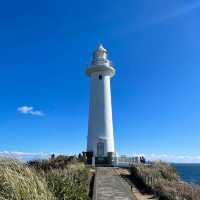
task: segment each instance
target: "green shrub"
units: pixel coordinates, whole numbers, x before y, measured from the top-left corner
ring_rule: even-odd
[[[85,200],[89,199],[88,195],[89,181],[89,173],[87,169],[79,169],[77,170],[71,169],[57,170],[53,170],[49,171],[46,175],[47,182],[50,189],[59,200],[66,200],[64,199],[71,200]]]
[[[62,169],[66,168],[69,164],[73,163],[77,163],[78,161],[78,159],[74,156],[68,156],[60,155],[56,157],[53,155],[52,157],[48,159],[38,160],[33,160],[28,162],[27,164],[32,167],[33,167],[37,170],[41,170],[46,171],[53,169]]]

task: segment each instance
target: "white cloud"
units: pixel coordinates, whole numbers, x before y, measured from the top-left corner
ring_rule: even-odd
[[[150,154],[146,154],[140,153],[141,154],[136,154],[132,156],[141,156],[143,155],[147,160],[154,161],[163,160],[161,161],[180,163],[200,163],[200,155],[177,155],[159,154],[153,154],[155,153]],[[0,158],[13,158],[25,161],[27,160],[42,159],[50,158],[51,154],[59,155],[61,154],[64,155],[68,155],[65,153],[60,153],[56,152],[52,153],[45,152],[28,152],[12,151],[8,151],[4,150],[6,151],[0,151]]]
[[[36,110],[34,111],[30,111],[30,114],[38,116],[43,116],[45,114],[41,111]]]
[[[7,151],[0,151],[0,158],[13,158],[21,160],[25,160],[38,159],[44,159],[50,157],[51,154],[43,152],[36,152],[38,153],[32,152],[27,152],[11,151],[13,152]]]
[[[30,106],[20,106],[22,107],[18,107],[17,110],[19,112],[23,114],[29,114],[37,116],[42,116],[45,114],[43,112],[39,110],[35,110],[34,107]]]
[[[6,158],[10,158],[17,159],[22,161],[26,161],[40,159],[46,159],[51,158],[49,157],[53,154],[57,156],[58,155],[64,155],[69,156],[67,155],[71,155],[73,154],[68,154],[61,152],[50,152],[52,153],[48,152],[25,152],[15,151],[11,151],[3,150],[5,151],[0,151],[0,159]]]
[[[143,154],[147,159],[153,161],[160,160],[168,162],[185,163],[200,163],[200,156],[198,155],[176,155],[160,154],[155,154],[151,153],[153,154]]]
[[[33,107],[23,106],[21,107],[20,107],[17,109],[20,113],[27,114],[33,110]]]

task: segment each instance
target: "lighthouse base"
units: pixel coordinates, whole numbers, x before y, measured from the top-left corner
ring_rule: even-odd
[[[114,152],[109,152],[108,151],[107,156],[96,156],[95,159],[95,165],[99,165],[112,166],[113,162],[114,154]],[[93,152],[85,152],[86,156],[86,160],[87,164],[92,165],[93,163],[92,164],[93,156]]]

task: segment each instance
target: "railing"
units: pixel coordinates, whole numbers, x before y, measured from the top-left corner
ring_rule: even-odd
[[[113,166],[118,167],[129,167],[133,165],[143,163],[147,163],[143,157],[139,156],[132,157],[122,156],[115,156],[117,157],[113,157],[112,164]]]

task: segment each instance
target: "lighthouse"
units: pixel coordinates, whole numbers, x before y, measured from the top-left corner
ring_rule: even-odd
[[[115,69],[109,59],[108,61],[107,55],[108,53],[101,43],[97,47],[93,53],[93,58],[90,66],[86,69],[86,73],[90,78],[91,80],[89,112],[88,128],[87,149],[87,157],[88,163],[91,163],[92,157],[96,159],[96,163],[105,163],[110,164],[113,156],[115,152],[113,130],[112,110],[111,93],[110,82],[111,78],[115,75]]]

